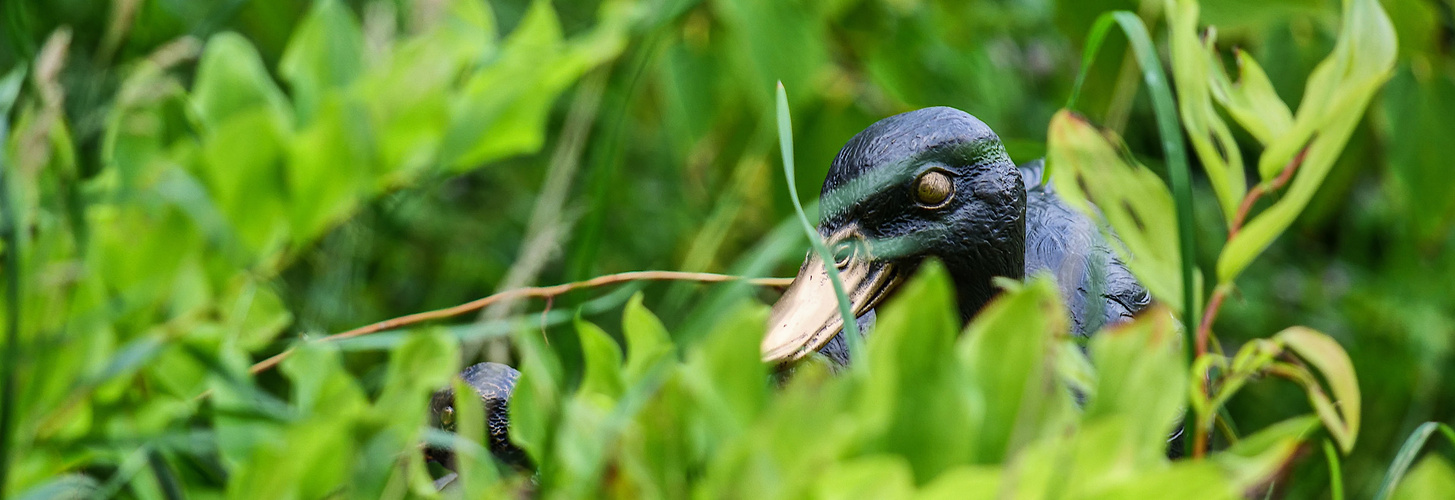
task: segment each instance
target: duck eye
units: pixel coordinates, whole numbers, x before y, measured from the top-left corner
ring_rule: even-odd
[[[954,185],[951,179],[945,172],[938,170],[931,170],[917,178],[913,187],[913,194],[917,203],[927,208],[937,208],[945,205],[953,195]]]
[[[447,407],[442,410],[439,418],[442,426],[448,429],[452,427],[454,418],[453,414],[454,412],[452,407]]]
[[[850,262],[856,251],[856,246],[852,240],[844,240],[836,244],[834,248],[834,258],[836,267],[842,270],[846,268]]]

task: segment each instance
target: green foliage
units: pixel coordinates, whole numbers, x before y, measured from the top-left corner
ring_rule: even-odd
[[[626,387],[622,397],[600,393],[597,378],[621,378],[627,371],[608,353],[596,368],[588,347],[588,372],[577,388],[560,393],[552,405],[564,412],[545,432],[556,448],[532,451],[533,461],[543,464],[537,495],[544,497],[786,497],[857,498],[869,492],[889,498],[1008,497],[1120,498],[1165,495],[1183,498],[1233,498],[1266,481],[1290,459],[1309,419],[1301,418],[1247,437],[1240,446],[1199,462],[1170,462],[1165,455],[1168,435],[1176,428],[1188,372],[1182,364],[1176,325],[1164,310],[1098,335],[1089,347],[1094,381],[1082,411],[1054,367],[1062,350],[1081,356],[1076,344],[1061,341],[1068,320],[1053,282],[1043,277],[1013,285],[960,334],[952,311],[952,284],[942,266],[931,264],[886,306],[866,349],[867,360],[834,377],[819,361],[799,366],[782,390],[775,393],[757,358],[756,336],[767,310],[749,305],[697,345],[682,346],[683,360],[662,359],[653,378]],[[654,327],[638,318],[622,325],[628,339],[651,335],[633,330]],[[550,355],[539,343],[525,343],[527,359]],[[595,326],[577,324],[584,346],[598,333]],[[541,402],[518,392],[511,407]],[[522,377],[539,376],[528,365]]]
[[[1430,430],[1414,422],[1451,422],[1455,260],[1447,147],[1455,89],[1450,2],[1281,0],[1196,2],[935,0],[545,2],[538,0],[251,0],[246,2],[13,0],[0,3],[0,176],[8,208],[0,276],[20,293],[7,292],[0,371],[9,381],[3,493],[9,497],[432,496],[418,443],[454,444],[463,497],[496,497],[533,487],[562,496],[682,496],[688,494],[961,498],[967,490],[1007,496],[1166,496],[1187,485],[1246,485],[1280,468],[1274,496],[1441,498],[1454,485],[1446,446],[1417,455]],[[474,299],[498,287],[518,260],[541,259],[538,283],[559,283],[632,268],[724,271],[747,276],[790,275],[804,254],[803,230],[773,165],[775,79],[793,90],[797,165],[791,185],[812,221],[818,182],[845,139],[875,120],[922,106],[953,105],[986,121],[1019,163],[1047,154],[1050,121],[1072,90],[1098,152],[1126,160],[1085,169],[1168,179],[1172,204],[1140,213],[1162,195],[1130,194],[1142,223],[1197,212],[1128,252],[1147,268],[1156,255],[1161,320],[1095,339],[1085,352],[1053,328],[1055,316],[985,318],[961,337],[933,284],[915,284],[921,304],[886,312],[866,363],[838,376],[810,362],[780,392],[757,357],[767,294],[743,285],[653,285],[622,309],[641,287],[559,296],[521,316],[300,346],[279,371],[250,375],[248,365],[318,335]],[[469,342],[511,333],[521,377],[511,435],[544,466],[533,476],[501,470],[480,445],[479,407],[459,400],[456,435],[421,429],[423,400],[460,363],[477,359]],[[1195,363],[1163,354],[1171,309],[1195,309],[1180,297],[1177,265],[1212,275],[1226,299],[1209,357]],[[1217,420],[1210,460],[1165,462],[1159,449],[1178,390],[1190,394],[1188,421]],[[524,225],[557,164],[578,164],[547,249],[518,255]],[[1137,98],[1139,86],[1177,90],[1176,111],[1202,169],[1179,185],[1162,105]],[[558,101],[586,71],[603,89],[600,112],[572,118]],[[1343,357],[1268,334],[1301,324],[1318,329],[1313,342],[1347,351]],[[1030,282],[1011,297],[1019,314],[1054,305]],[[1220,257],[1246,187],[1265,191]],[[1144,43],[1086,35],[1131,23],[1148,27]],[[1290,458],[1290,446],[1322,442],[1331,461]],[[999,355],[966,344],[997,345],[1030,364],[1002,371]],[[1276,174],[1309,143],[1301,167],[1280,190]],[[983,428],[995,431],[928,450],[919,443],[956,439]],[[1161,48],[1170,66],[1136,64]],[[1206,372],[1219,382],[1200,395],[1194,381]],[[1066,385],[1087,398],[1083,407],[1067,405]],[[583,335],[573,317],[603,326]],[[1299,384],[1254,382],[1271,373]],[[1081,456],[1113,459],[1081,468]],[[578,122],[579,136],[555,127]]]
[[[182,79],[172,65],[197,53],[195,42],[179,41],[129,69],[113,106],[106,110],[97,172],[78,183],[69,122],[62,119],[58,92],[40,92],[22,100],[8,145],[5,178],[29,237],[4,250],[20,256],[28,272],[5,271],[28,292],[23,307],[19,341],[5,349],[22,353],[19,364],[4,367],[22,388],[14,405],[17,438],[4,452],[14,460],[9,492],[62,487],[70,470],[121,467],[112,484],[146,497],[176,487],[244,498],[329,496],[347,486],[351,495],[373,497],[433,491],[421,457],[399,452],[416,449],[424,425],[423,404],[457,371],[458,343],[441,332],[418,332],[388,346],[381,368],[361,380],[334,346],[305,345],[282,365],[285,400],[247,372],[251,358],[279,350],[277,338],[295,319],[275,279],[301,252],[385,190],[540,149],[552,101],[575,79],[618,53],[630,20],[620,4],[608,4],[593,31],[567,39],[550,5],[540,1],[498,48],[490,9],[471,0],[441,3],[438,17],[396,37],[366,39],[355,13],[336,1],[315,2],[291,38],[274,75],[252,41],[231,31],[214,34],[202,43],[194,77]],[[52,38],[50,65],[64,57],[64,38]],[[35,86],[55,86],[53,70],[36,76]],[[152,473],[128,469],[130,463],[146,463]],[[466,483],[484,481],[476,466]],[[162,482],[168,470],[190,471]]]

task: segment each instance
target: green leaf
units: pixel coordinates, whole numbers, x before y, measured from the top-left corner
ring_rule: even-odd
[[[1397,46],[1392,24],[1377,0],[1345,0],[1343,22],[1339,39],[1332,53],[1316,67],[1310,77],[1292,129],[1271,144],[1260,159],[1259,169],[1265,183],[1276,178],[1301,155],[1301,161],[1286,194],[1270,207],[1252,219],[1235,235],[1231,237],[1219,257],[1217,271],[1219,283],[1230,283],[1291,224],[1311,200],[1361,118],[1369,101],[1392,73]]]
[[[1217,58],[1214,41],[1208,40],[1203,42],[1210,57],[1209,61],[1215,65],[1211,75],[1212,93],[1219,103],[1238,123],[1261,143],[1267,145],[1278,139],[1293,128],[1293,116],[1287,105],[1277,94],[1268,77],[1256,60],[1242,50],[1234,51],[1239,73],[1236,83],[1230,80]]]
[[[627,359],[624,370],[625,384],[629,386],[641,381],[648,371],[661,361],[670,358],[674,352],[674,347],[670,336],[660,320],[643,306],[643,296],[639,291],[628,302],[623,313],[623,333],[626,339]]]
[[[229,32],[216,35],[210,38],[198,64],[197,74],[192,93],[192,99],[200,117],[206,126],[215,127],[237,114],[262,110],[267,119],[280,129],[290,128],[287,100],[273,81],[254,47],[241,35]]]
[[[976,414],[977,424],[969,428],[975,438],[971,463],[997,463],[1005,460],[1027,444],[1045,426],[1053,420],[1059,406],[1069,406],[1070,392],[1054,378],[1054,338],[1067,333],[1068,319],[1052,279],[1041,276],[1032,279],[1023,287],[1006,291],[982,309],[955,347],[957,356],[964,371],[962,385]]]
[[[1188,137],[1198,155],[1223,211],[1225,221],[1230,225],[1246,191],[1243,164],[1240,150],[1233,137],[1232,132],[1213,107],[1210,88],[1216,83],[1209,73],[1222,73],[1213,66],[1219,64],[1207,47],[1212,45],[1211,39],[1205,47],[1197,35],[1198,3],[1194,0],[1165,0],[1170,28],[1171,62],[1181,118]]]
[[[546,123],[551,105],[565,88],[590,69],[615,57],[625,45],[623,32],[628,20],[625,11],[606,9],[595,30],[579,39],[565,41],[556,14],[548,0],[534,0],[515,30],[505,41],[498,58],[472,76],[465,84],[459,99],[451,107],[451,124],[442,146],[442,159],[448,167],[457,171],[474,168],[484,163],[512,155],[536,151],[544,142]]]
[[[1283,330],[1274,336],[1275,340],[1281,341],[1301,358],[1313,365],[1327,382],[1335,401],[1329,402],[1321,391],[1311,391],[1310,396],[1314,398],[1316,410],[1344,453],[1350,453],[1359,432],[1361,419],[1361,398],[1356,374],[1346,351],[1331,337],[1307,327],[1297,326]]]
[[[962,465],[948,470],[938,476],[931,482],[923,487],[915,496],[915,500],[948,500],[993,499],[1000,488],[1004,474],[1002,468],[996,467]]]
[[[448,385],[459,370],[459,358],[458,349],[452,338],[438,327],[414,332],[397,348],[391,353],[383,389],[376,404],[381,416],[404,436],[413,436],[425,423],[425,412],[398,412],[397,408],[428,408],[428,401],[432,393]]]
[[[1318,419],[1313,416],[1301,416],[1282,421],[1243,438],[1223,452],[1210,455],[1210,459],[1221,467],[1241,492],[1256,484],[1262,484],[1289,465],[1299,449],[1299,444],[1318,426]]]
[[[909,499],[914,490],[914,483],[911,468],[902,456],[894,455],[873,455],[842,462],[819,475],[816,490],[816,497],[825,500],[847,500],[869,498],[890,500],[895,499]]]
[[[326,93],[346,87],[354,81],[363,70],[363,37],[360,27],[347,7],[337,0],[318,0],[313,6],[293,34],[280,62],[279,72],[290,84],[294,93],[298,123],[305,126],[310,123]]]
[[[596,325],[578,318],[576,322],[585,368],[579,391],[585,394],[597,394],[605,397],[612,401],[620,398],[624,391],[622,376],[622,355],[617,342]]]
[[[482,498],[500,479],[494,461],[485,447],[487,432],[485,426],[487,417],[483,404],[473,387],[458,377],[452,382],[455,398],[452,404],[455,424],[452,429],[456,434],[453,450],[456,471],[459,475],[459,480],[466,497],[473,498]]]
[[[1178,236],[1181,229],[1177,221],[1172,195],[1156,174],[1131,160],[1121,150],[1118,139],[1109,132],[1100,130],[1074,113],[1063,110],[1053,117],[1049,131],[1048,162],[1054,164],[1058,174],[1051,178],[1057,192],[1072,207],[1094,219],[1105,218],[1117,236],[1110,241],[1120,257],[1157,300],[1170,305],[1180,305],[1184,288],[1181,271],[1182,259]]]
[[[512,338],[519,354],[521,374],[509,403],[510,439],[528,454],[534,463],[547,463],[547,451],[560,412],[563,377],[563,371],[559,360],[549,348],[543,345],[541,337],[530,329],[521,327]]]
[[[923,265],[914,277],[880,310],[873,334],[869,337],[866,351],[868,370],[863,370],[864,392],[859,399],[858,418],[869,436],[879,436],[871,442],[872,449],[906,457],[918,482],[925,482],[954,465],[967,462],[977,439],[974,417],[977,413],[960,394],[963,381],[955,366],[955,344],[960,322],[956,312],[954,286],[944,266],[936,260]]]
[[[1184,365],[1178,328],[1174,318],[1164,306],[1159,305],[1142,312],[1134,321],[1117,325],[1101,332],[1092,339],[1090,346],[1092,361],[1097,370],[1095,395],[1086,406],[1085,420],[1090,422],[1103,417],[1122,416],[1124,442],[1118,447],[1132,454],[1141,453],[1150,455],[1136,457],[1154,464],[1164,456],[1167,438],[1177,428],[1188,387],[1187,371]]]

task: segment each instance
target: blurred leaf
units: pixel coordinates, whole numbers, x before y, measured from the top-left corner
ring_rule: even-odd
[[[1413,228],[1414,236],[1427,245],[1444,239],[1449,233],[1455,218],[1455,197],[1447,196],[1451,177],[1445,146],[1439,131],[1455,129],[1455,78],[1441,72],[1417,73],[1411,68],[1400,68],[1382,97],[1384,122],[1388,127],[1385,138],[1389,161],[1388,181],[1383,185],[1392,201],[1403,209],[1402,213],[1419,215],[1400,218],[1400,222]]]
[[[992,499],[1000,488],[1003,474],[1001,468],[995,467],[962,465],[945,471],[924,487],[914,496],[915,500],[945,500]]]
[[[911,468],[900,455],[876,455],[843,462],[821,474],[818,478],[816,497],[825,500],[848,500],[864,498],[871,498],[889,500],[910,498],[914,490]]]
[[[1089,421],[1121,414],[1127,433],[1119,447],[1123,455],[1150,454],[1134,457],[1143,463],[1160,461],[1169,436],[1175,434],[1187,390],[1187,380],[1177,322],[1165,306],[1158,305],[1141,312],[1135,320],[1110,327],[1093,337],[1090,347],[1092,361],[1097,370],[1095,395],[1085,407],[1085,418]],[[1127,359],[1138,359],[1138,363],[1127,363]]]
[[[575,325],[580,339],[580,343],[585,365],[585,369],[578,392],[582,394],[594,394],[606,397],[609,401],[614,401],[621,397],[624,391],[622,367],[622,355],[618,344],[605,332],[595,325],[578,318]]]
[[[1067,332],[1068,319],[1053,280],[1045,277],[1034,277],[1023,287],[1007,290],[981,310],[955,347],[957,358],[965,371],[962,383],[969,399],[969,406],[975,413],[967,430],[974,438],[970,463],[995,463],[1005,460],[1029,442],[1052,418],[1059,399],[1069,400],[1069,392],[1055,381],[1053,360],[1054,338]]]
[[[1389,498],[1393,492],[1405,496],[1405,489],[1396,489],[1405,473],[1431,435],[1438,430],[1444,434],[1451,444],[1455,446],[1455,432],[1450,426],[1436,422],[1424,422],[1409,435],[1401,446],[1383,479],[1375,499],[1382,500]],[[1421,468],[1436,468],[1426,472],[1421,481],[1455,482],[1448,472],[1437,470],[1441,468],[1448,469],[1448,464],[1441,463],[1425,466],[1433,460],[1438,460],[1438,457],[1432,457],[1421,464]],[[1410,487],[1411,492],[1421,491],[1426,489],[1419,487]]]
[[[559,410],[559,396],[562,391],[563,377],[559,360],[543,343],[536,333],[526,328],[520,328],[512,338],[519,352],[521,373],[509,403],[510,435],[511,441],[528,453],[533,463],[546,463],[547,452]]]
[[[1390,76],[1395,62],[1396,42],[1392,24],[1377,0],[1345,0],[1341,33],[1334,50],[1311,74],[1292,129],[1270,144],[1260,159],[1259,170],[1265,183],[1277,178],[1297,157],[1302,159],[1286,195],[1248,222],[1241,231],[1231,237],[1219,257],[1217,268],[1218,282],[1230,283],[1292,223],[1314,195],[1361,118],[1370,99]]]
[[[1306,327],[1294,326],[1275,334],[1274,339],[1283,342],[1301,358],[1313,365],[1328,383],[1335,401],[1326,406],[1315,403],[1320,417],[1345,454],[1350,453],[1360,429],[1361,413],[1361,400],[1359,387],[1352,363],[1344,349],[1331,337]],[[1312,394],[1323,397],[1322,390]]]
[[[1064,110],[1056,115],[1050,124],[1048,162],[1054,164],[1058,174],[1051,177],[1056,190],[1069,205],[1095,220],[1104,217],[1116,234],[1112,244],[1119,256],[1154,296],[1163,303],[1175,306],[1181,303],[1183,289],[1178,225],[1172,195],[1157,175],[1139,164],[1130,161],[1119,149],[1119,139],[1097,128],[1075,114]]]
[[[954,299],[954,286],[943,264],[933,260],[921,266],[917,272],[878,313],[875,327],[866,347],[867,363],[854,366],[866,382],[863,395],[858,402],[858,418],[869,435],[879,435],[876,445],[871,448],[906,457],[916,482],[926,482],[951,466],[967,462],[978,440],[987,438],[976,433],[981,409],[972,407],[960,393],[964,382],[955,368],[955,344],[959,326]],[[989,390],[989,399],[1003,394],[1007,401],[1020,401],[1022,385],[1010,391],[1003,385]],[[1022,367],[1034,371],[1041,360],[1035,358]],[[981,383],[992,384],[1003,380],[989,379]],[[1027,328],[1035,336],[1035,324]]]
[[[483,163],[511,155],[535,151],[543,145],[546,120],[552,103],[565,88],[588,70],[615,57],[626,44],[622,31],[628,21],[626,12],[607,3],[599,24],[592,32],[579,39],[564,41],[555,11],[547,0],[535,0],[521,22],[505,41],[498,58],[472,76],[464,85],[460,99],[451,107],[451,125],[442,146],[443,159],[447,166],[457,171],[476,167]]]
[[[1266,74],[1256,60],[1242,50],[1234,51],[1239,72],[1236,82],[1230,80],[1218,60],[1215,45],[1211,39],[1204,43],[1211,62],[1216,65],[1211,72],[1212,93],[1228,113],[1262,144],[1267,145],[1281,137],[1293,127],[1293,116],[1286,103],[1278,96]],[[1237,151],[1236,144],[1229,144],[1231,151]]]
[[[623,313],[622,331],[626,339],[627,353],[627,361],[623,372],[625,385],[630,386],[640,382],[647,372],[660,361],[673,355],[674,349],[670,336],[660,320],[642,305],[643,296],[639,291],[628,302]]]
[[[349,9],[337,0],[317,0],[292,36],[279,66],[279,73],[291,84],[297,108],[298,123],[303,126],[310,124],[325,93],[330,90],[346,87],[358,77],[363,68],[363,34]]]
[[[487,435],[486,423],[487,415],[483,403],[472,386],[457,377],[452,382],[455,398],[452,404],[455,424],[452,430],[456,433],[452,451],[455,464],[455,471],[460,474],[459,481],[466,496],[473,498],[482,498],[500,479],[491,456],[485,447]]]

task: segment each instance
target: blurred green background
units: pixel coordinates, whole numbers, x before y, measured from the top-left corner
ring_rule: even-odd
[[[297,337],[333,333],[404,314],[458,304],[509,287],[568,282],[620,271],[657,269],[791,277],[808,247],[792,223],[772,118],[774,81],[786,84],[794,117],[800,196],[813,200],[834,153],[855,133],[880,118],[925,106],[948,105],[973,113],[998,132],[1018,163],[1042,156],[1048,118],[1063,106],[1080,65],[1082,42],[1098,13],[1118,8],[1140,13],[1162,46],[1161,1],[1055,0],[669,0],[552,2],[562,40],[505,42],[503,48],[444,54],[439,49],[471,43],[467,37],[408,48],[404,40],[441,31],[430,17],[470,0],[353,0],[341,3],[363,28],[347,36],[325,27],[318,40],[361,39],[363,74],[386,73],[346,97],[332,98],[321,81],[351,70],[291,71],[286,50],[313,3],[301,0],[10,0],[0,7],[0,71],[34,61],[12,115],[6,169],[32,245],[24,285],[28,295],[21,401],[47,409],[86,381],[138,370],[122,356],[139,339],[186,342],[200,325],[237,321],[258,327],[260,341],[215,356],[235,367],[280,351]],[[1448,292],[1455,281],[1455,171],[1449,163],[1455,108],[1455,6],[1450,0],[1382,1],[1397,27],[1400,51],[1396,74],[1372,105],[1310,209],[1243,277],[1215,329],[1226,349],[1299,323],[1337,337],[1355,362],[1366,420],[1356,450],[1344,465],[1350,495],[1370,496],[1405,436],[1423,421],[1455,422],[1455,294]],[[274,134],[283,138],[333,118],[344,136],[267,154],[267,126],[239,124],[235,142],[179,147],[191,132],[175,123],[211,123],[216,110],[193,114],[153,94],[202,85],[196,45],[230,30],[255,47],[265,73],[297,107]],[[1299,102],[1309,70],[1331,50],[1340,15],[1336,0],[1204,1],[1202,23],[1217,26],[1220,47],[1246,49],[1262,64],[1284,101]],[[350,157],[336,151],[377,140],[348,135],[355,100],[378,122],[399,121],[401,138],[433,93],[469,92],[466,73],[428,80],[416,66],[437,57],[512,69],[495,76],[526,87],[478,109],[498,120],[472,129],[452,120],[439,151],[447,151],[455,129],[501,139],[457,155],[425,153],[424,167],[408,166],[425,141]],[[1160,171],[1161,149],[1137,68],[1120,37],[1112,36],[1089,74],[1081,107],[1093,120],[1121,133],[1140,160]],[[263,164],[300,162],[312,148],[322,151],[313,180],[255,179],[234,184],[193,168],[208,193],[237,189],[211,218],[184,216],[187,191],[167,183],[153,166],[186,157],[208,165],[257,152]],[[651,284],[646,302],[677,335],[694,335],[713,324],[734,290],[771,302],[775,294],[718,285]],[[1231,402],[1230,413],[1240,429],[1257,429],[1308,410],[1302,391],[1291,383],[1270,381],[1252,386]],[[247,222],[268,217],[268,187],[296,194],[305,182],[360,186],[283,229],[247,229]],[[601,325],[617,325],[624,294],[594,289],[465,318],[487,321],[526,311],[571,311],[596,299],[582,312]],[[1196,182],[1201,266],[1211,270],[1224,234],[1211,193]],[[1327,496],[1327,468],[1313,454],[1294,469],[1283,493],[1294,499]],[[496,0],[474,5],[506,35],[518,31],[533,6],[525,0]],[[368,381],[383,378],[381,353],[361,348],[347,355],[348,369]],[[206,221],[231,221],[245,250],[231,264]],[[240,289],[270,297],[271,312],[228,316]],[[118,392],[89,400],[94,412],[150,412]],[[462,351],[462,362],[511,358],[498,342]],[[62,26],[70,31],[63,59],[44,53],[48,38]],[[128,221],[126,209],[96,213],[106,204],[153,207],[141,220]],[[35,354],[59,348],[86,352],[67,363]],[[263,386],[285,393],[287,382],[273,373],[262,375]],[[108,331],[102,343],[87,335],[79,324]],[[473,110],[449,93],[440,106]],[[548,45],[553,49],[514,59],[511,54]],[[105,273],[106,282],[87,286],[89,273]],[[235,98],[225,85],[213,101]],[[420,101],[381,100],[369,92]]]

